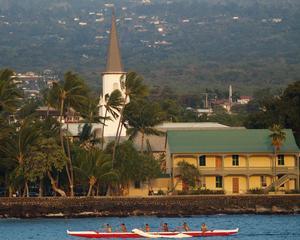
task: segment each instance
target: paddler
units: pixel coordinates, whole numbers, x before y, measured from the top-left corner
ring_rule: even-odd
[[[184,221],[183,226],[184,231],[190,231],[190,228],[186,222],[185,223]]]
[[[145,232],[150,232],[150,228],[149,224],[145,224]]]
[[[124,223],[123,223],[119,226],[121,226],[121,231],[123,232],[127,232],[127,229]]]
[[[162,227],[162,230],[165,232],[169,232],[169,228],[167,223],[164,223]]]
[[[107,233],[111,233],[112,231],[112,229],[110,225],[108,223],[106,226],[106,231]]]
[[[201,228],[202,233],[206,232],[207,231],[207,227],[205,223],[202,223]]]

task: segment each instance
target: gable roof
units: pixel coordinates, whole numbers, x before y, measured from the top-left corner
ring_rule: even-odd
[[[271,140],[269,136],[272,133],[267,129],[220,129],[218,130],[210,130],[188,131],[179,131],[171,130],[167,132],[167,142],[170,153],[273,153],[273,147],[271,144]],[[292,131],[289,129],[283,130],[286,134],[286,139],[280,149],[279,153],[299,153],[299,149],[296,143]]]

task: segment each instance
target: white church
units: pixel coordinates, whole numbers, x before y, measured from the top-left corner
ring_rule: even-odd
[[[124,92],[121,88],[121,84],[120,80],[125,77],[126,73],[123,68],[120,51],[116,26],[116,18],[113,12],[112,18],[109,44],[108,48],[107,61],[105,70],[102,74],[102,93],[100,96],[99,107],[100,105],[99,114],[101,117],[105,117],[105,97],[108,93],[109,96],[114,90],[118,89],[124,96]],[[98,137],[102,137],[102,131],[103,133],[105,144],[115,139],[120,118],[114,119],[112,115],[107,112],[107,117],[110,117],[111,120],[106,120],[104,128],[102,123],[92,123],[92,130],[96,135]],[[63,128],[68,129],[69,133],[74,137],[79,137],[83,128],[84,124],[83,122],[77,122],[70,122],[68,125],[64,124]],[[126,129],[123,125],[120,136],[123,140],[126,136]]]
[[[116,21],[114,13],[112,17],[109,46],[108,50],[107,61],[105,72],[102,73],[102,96],[100,96],[100,116],[105,117],[105,97],[108,93],[109,96],[114,90],[118,89],[123,93],[120,82],[122,77],[127,73],[124,71],[122,63],[120,50],[117,31],[116,26]],[[116,136],[116,133],[118,126],[120,118],[114,119],[112,115],[109,112],[106,116],[111,118],[111,120],[105,122],[105,126],[101,129],[104,131],[104,138],[108,138]],[[123,126],[122,131],[120,136],[122,137],[126,136],[126,130]]]

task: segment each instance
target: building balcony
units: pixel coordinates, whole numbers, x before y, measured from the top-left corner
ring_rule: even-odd
[[[298,171],[297,167],[293,167],[277,166],[275,172],[275,168],[271,167],[240,167],[236,166],[238,167],[222,167],[218,168],[214,167],[199,167],[198,169],[200,173],[200,175],[219,175],[223,176],[230,175],[250,175],[248,176],[255,175],[272,175],[276,172],[277,176],[279,174],[290,174],[297,175]],[[179,168],[175,166],[174,171],[174,176],[179,175]]]

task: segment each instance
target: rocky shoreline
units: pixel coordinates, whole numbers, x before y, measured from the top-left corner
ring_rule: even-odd
[[[107,217],[114,216],[118,217],[135,216],[184,216],[201,215],[224,214],[300,214],[300,195],[202,195],[200,196],[165,196],[137,197],[94,197],[56,198],[0,198],[0,218],[72,218],[95,217]]]

